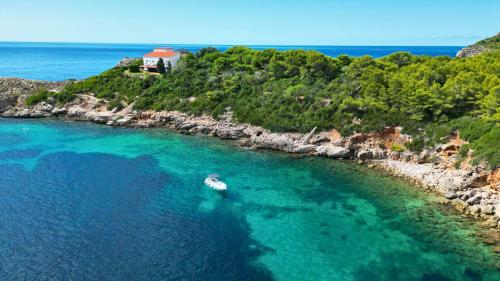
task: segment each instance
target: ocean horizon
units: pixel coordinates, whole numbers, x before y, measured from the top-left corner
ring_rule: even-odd
[[[60,42],[0,42],[0,77],[13,77],[38,80],[59,81],[70,79],[84,79],[102,72],[113,67],[122,57],[139,57],[157,47],[172,47],[176,49],[183,49],[194,53],[205,47],[214,47],[220,50],[224,51],[233,46],[246,46],[259,50],[271,48],[282,50],[300,49],[317,51],[329,56],[336,57],[340,55],[361,56],[367,55],[377,58],[385,56],[395,52],[402,51],[409,52],[415,55],[440,56],[446,56],[453,57],[464,46],[347,46],[339,45],[335,46],[321,45],[240,45],[196,44],[157,44],[149,43],[145,44],[127,43],[82,43]]]

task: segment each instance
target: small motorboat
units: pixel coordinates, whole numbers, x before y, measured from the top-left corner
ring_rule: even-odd
[[[215,174],[211,174],[205,179],[204,184],[211,188],[218,191],[223,191],[227,190],[227,185],[223,182],[218,179],[219,177],[219,175]]]

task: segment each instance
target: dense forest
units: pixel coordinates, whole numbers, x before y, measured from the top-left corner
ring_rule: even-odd
[[[332,58],[315,51],[294,50],[282,51],[271,49],[259,51],[243,47],[234,47],[222,53],[214,48],[205,48],[194,54],[186,54],[175,69],[163,75],[129,75],[137,70],[138,61],[128,68],[115,68],[88,79],[70,84],[55,97],[64,103],[79,93],[93,93],[98,97],[110,100],[110,108],[136,101],[136,109],[177,110],[198,114],[210,114],[216,118],[230,106],[238,121],[262,126],[275,131],[294,131],[305,132],[316,126],[320,129],[336,128],[344,135],[359,132],[377,131],[387,126],[402,126],[405,133],[413,135],[414,139],[406,148],[416,151],[445,141],[452,131],[459,130],[475,152],[475,160],[487,159],[494,168],[500,165],[500,66],[500,51],[493,51],[469,58],[415,56],[401,51],[379,59],[367,56],[359,57],[340,56]]]

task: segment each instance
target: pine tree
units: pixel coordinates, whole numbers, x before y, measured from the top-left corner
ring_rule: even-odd
[[[172,65],[170,61],[168,61],[167,64],[167,70],[166,68],[168,74],[169,73],[172,71]]]
[[[165,66],[164,62],[162,58],[161,57],[157,63],[157,69],[160,74],[165,74],[166,72]]]

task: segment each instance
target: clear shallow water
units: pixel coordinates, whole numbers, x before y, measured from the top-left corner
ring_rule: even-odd
[[[83,79],[100,73],[112,67],[123,57],[140,57],[155,47],[168,45],[162,44],[158,45],[148,44],[93,44],[71,43],[34,43],[0,42],[0,77],[15,77],[31,79],[57,81],[69,79]],[[446,56],[454,56],[461,47],[455,46],[261,46],[249,46],[256,49],[275,48],[280,50],[299,49],[316,50],[330,56],[337,56],[343,54],[355,56],[370,55],[374,57],[381,57],[397,51],[407,51],[417,55]],[[185,49],[194,52],[209,45],[169,45],[177,49]],[[220,45],[215,47],[221,50],[225,50],[231,46],[225,45]]]
[[[0,120],[0,280],[427,280],[498,280],[499,257],[475,238],[475,226],[436,203],[435,198],[403,183],[367,170],[354,164],[315,158],[299,158],[279,153],[243,150],[227,142],[205,137],[185,136],[163,130],[114,129],[90,124],[47,121]],[[209,190],[201,184],[207,173],[220,173],[231,189],[225,197]]]

